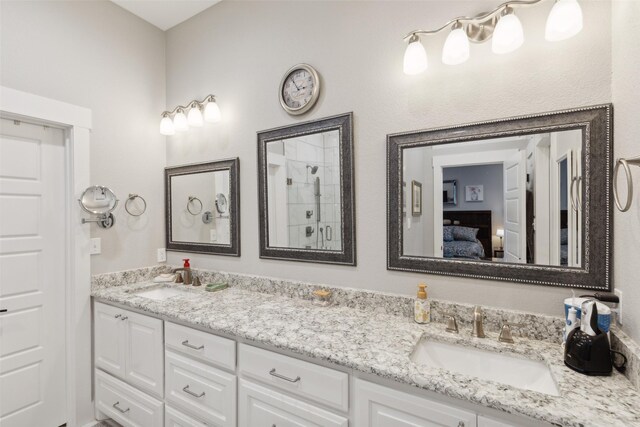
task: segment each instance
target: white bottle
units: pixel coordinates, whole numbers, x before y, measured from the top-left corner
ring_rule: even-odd
[[[572,330],[578,328],[577,310],[574,306],[570,306],[568,310],[568,314],[565,325],[564,329],[563,340],[563,345],[564,345],[569,334]]]
[[[422,283],[418,285],[419,289],[417,295],[414,305],[414,318],[415,322],[422,324],[430,323],[430,303],[427,298],[426,284]]]

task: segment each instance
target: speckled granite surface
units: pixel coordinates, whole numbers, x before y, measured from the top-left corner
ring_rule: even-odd
[[[486,339],[471,338],[468,333],[469,328],[462,326],[460,336],[446,333],[442,324],[417,325],[405,316],[394,316],[383,310],[359,310],[340,303],[328,308],[319,307],[306,300],[273,294],[259,294],[237,286],[215,293],[207,293],[201,288],[187,288],[183,285],[170,285],[186,290],[185,294],[162,301],[154,301],[135,295],[136,291],[160,285],[147,283],[114,286],[95,286],[91,294],[97,299],[140,309],[168,320],[174,320],[278,348],[341,365],[359,371],[369,373],[510,413],[526,416],[556,425],[577,426],[640,426],[640,395],[626,378],[616,372],[610,377],[589,377],[573,372],[563,365],[561,347],[555,343],[519,338],[514,346],[496,342],[497,334],[489,332]],[[544,361],[549,366],[562,396],[555,397],[413,363],[410,357],[416,344],[423,339],[449,342],[495,351],[513,353],[521,357]]]

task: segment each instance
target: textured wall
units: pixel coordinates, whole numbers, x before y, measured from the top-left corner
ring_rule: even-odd
[[[241,209],[242,231],[242,258],[193,255],[193,266],[412,294],[418,281],[427,280],[433,297],[556,314],[561,313],[561,300],[570,293],[566,289],[386,271],[386,135],[390,133],[611,102],[611,29],[609,25],[612,4],[602,1],[582,1],[586,28],[578,37],[555,44],[544,42],[544,26],[552,1],[519,13],[525,29],[526,42],[520,50],[504,57],[491,54],[489,44],[472,46],[472,58],[466,64],[454,67],[443,66],[438,58],[446,34],[429,39],[430,68],[426,74],[410,77],[402,74],[403,36],[414,28],[436,28],[455,16],[476,14],[495,6],[496,1],[361,2],[271,2],[225,1],[167,32],[167,102],[169,107],[212,92],[217,95],[224,116],[223,123],[167,139],[167,161],[170,165],[235,156],[241,159],[242,192]],[[256,131],[332,115],[354,111],[358,264],[355,268],[259,259],[258,242]],[[324,87],[319,101],[312,111],[299,119],[289,116],[279,106],[277,96],[278,83],[287,69],[298,62],[307,62],[318,68]],[[177,263],[183,254],[169,254],[169,261]]]
[[[165,165],[165,140],[158,132],[159,117],[165,106],[165,38],[163,32],[108,1],[1,1],[1,44],[2,58],[0,83],[5,86],[89,108],[93,114],[93,127],[91,137],[91,183],[109,186],[121,200],[115,212],[116,225],[108,231],[90,224],[92,237],[102,237],[102,254],[92,256],[92,270],[93,274],[154,264],[156,260],[156,248],[164,246],[164,228],[162,170]],[[138,193],[146,199],[149,210],[142,216],[134,219],[125,212],[124,203],[129,193]]]
[[[640,130],[638,92],[640,85],[640,47],[637,42],[640,35],[640,2],[629,0],[622,1],[616,0],[613,6],[612,26],[613,30],[613,87],[615,147],[615,158],[640,156]],[[614,276],[616,287],[623,291],[623,311],[624,329],[636,342],[640,341],[640,286],[637,269],[640,252],[640,203],[638,199],[640,184],[640,172],[636,166],[633,171],[635,197],[631,210],[625,213],[616,212],[614,219]],[[619,181],[621,188],[621,193],[625,195],[624,178]]]

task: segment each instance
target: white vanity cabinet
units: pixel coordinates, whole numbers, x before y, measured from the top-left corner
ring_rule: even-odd
[[[392,426],[396,427],[437,426],[472,427],[476,426],[476,413],[407,393],[359,379],[355,379],[355,426],[362,427]]]
[[[126,310],[100,303],[95,303],[94,308],[95,348],[95,366],[136,387],[157,397],[163,398],[164,375],[163,350],[163,324],[162,320],[136,313]]]

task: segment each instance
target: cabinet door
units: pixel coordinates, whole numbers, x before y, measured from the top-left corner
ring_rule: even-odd
[[[189,416],[166,405],[165,406],[165,422],[164,427],[207,427],[207,424],[201,422]]]
[[[365,427],[426,427],[437,426],[470,427],[476,426],[476,413],[456,408],[456,407],[433,401],[407,393],[357,379],[355,394],[355,425]]]
[[[517,427],[517,425],[509,423],[505,421],[487,417],[480,415],[479,414],[477,418],[478,422],[477,427]]]
[[[125,336],[127,341],[125,358],[126,374],[125,379],[131,384],[161,398],[163,397],[163,374],[164,370],[163,349],[163,326],[161,320],[147,316],[125,311],[125,319],[124,323],[126,328]]]
[[[272,389],[255,384],[240,378],[238,414],[240,427],[268,426],[287,427],[348,427],[348,420],[344,417],[306,403],[280,393]]]
[[[125,379],[125,347],[123,314],[124,310],[111,306],[99,303],[95,303],[94,308],[94,329],[95,351],[95,365],[121,379]]]

